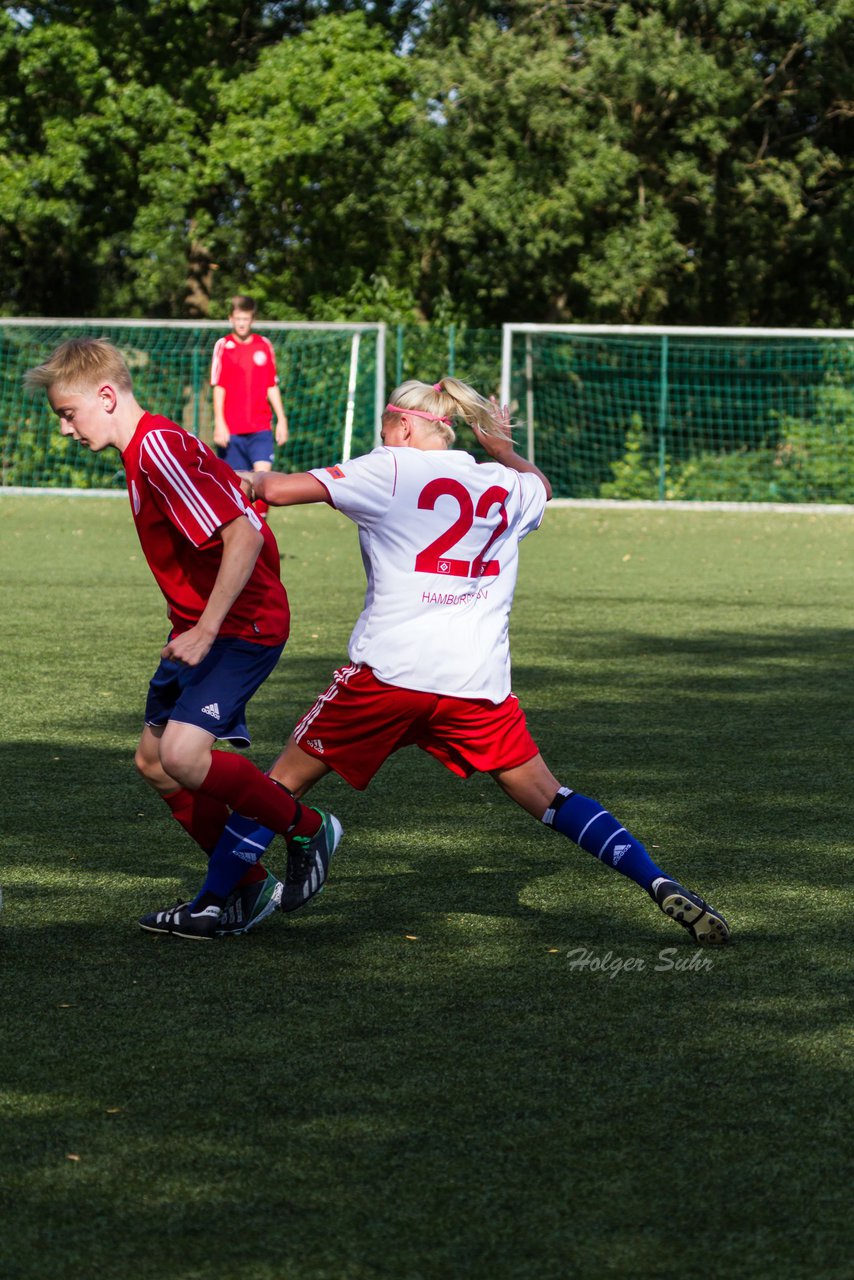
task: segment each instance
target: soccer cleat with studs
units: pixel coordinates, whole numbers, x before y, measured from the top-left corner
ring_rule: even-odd
[[[653,886],[654,900],[664,913],[687,929],[697,943],[701,945],[719,945],[727,942],[730,934],[727,922],[719,912],[698,895],[672,879],[659,879]]]
[[[237,936],[248,932],[280,907],[283,889],[283,885],[275,876],[268,872],[266,879],[234,891],[229,897],[224,907],[217,926],[217,936]]]
[[[217,933],[217,928],[221,912],[220,908],[212,906],[195,913],[190,910],[190,903],[178,901],[173,907],[150,913],[138,919],[139,926],[145,930],[156,934],[169,935],[191,940],[213,940]]]
[[[343,835],[342,825],[334,815],[317,810],[321,820],[321,827],[313,837],[294,837],[287,842],[288,853],[281,909],[287,912],[297,910],[322,891],[328,873],[329,863]]]

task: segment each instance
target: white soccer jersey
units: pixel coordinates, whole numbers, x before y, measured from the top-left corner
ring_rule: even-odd
[[[519,541],[541,523],[547,499],[544,485],[534,473],[521,473],[495,462],[480,464],[464,451],[381,446],[369,454],[335,466],[311,471],[327,490],[334,506],[357,524],[367,577],[366,602],[349,641],[350,661],[368,664],[381,681],[407,688],[501,703],[510,693],[509,616],[517,577]]]

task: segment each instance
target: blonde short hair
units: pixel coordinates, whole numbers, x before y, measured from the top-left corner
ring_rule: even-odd
[[[59,345],[44,363],[29,370],[24,377],[24,384],[29,390],[48,389],[56,385],[67,391],[80,393],[88,391],[105,382],[112,383],[116,388],[126,392],[132,392],[132,379],[127,365],[121,353],[105,338],[73,338]]]

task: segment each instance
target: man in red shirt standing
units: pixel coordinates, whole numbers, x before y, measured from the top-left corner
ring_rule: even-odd
[[[315,852],[328,861],[342,834],[336,818],[301,804],[242,755],[213,749],[218,739],[247,747],[246,704],[277,663],[289,633],[289,602],[280,578],[278,549],[272,533],[249,506],[230,467],[198,439],[167,418],[146,413],[136,401],[128,368],[119,351],[106,340],[79,338],[62,343],[45,362],[25,375],[29,389],[43,388],[64,434],[96,453],[111,446],[121,453],[135,525],[145,557],[167,602],[170,632],[148,690],[143,729],[134,759],[141,774],[163,799],[184,829],[209,855],[230,812],[256,817],[287,840],[290,852]],[[196,899],[143,917],[138,923],[148,931],[206,940],[226,932],[244,932],[281,905],[282,884],[263,870],[245,875],[232,902],[232,888],[210,874]]]
[[[271,470],[274,458],[274,437],[270,425],[270,405],[276,414],[275,445],[284,445],[288,437],[288,425],[279,388],[273,347],[267,338],[252,332],[256,309],[253,298],[242,295],[233,298],[230,316],[232,332],[215,343],[211,372],[214,413],[214,441],[220,456],[235,470],[264,472]],[[268,507],[266,502],[258,501],[254,506],[261,518],[266,518]]]

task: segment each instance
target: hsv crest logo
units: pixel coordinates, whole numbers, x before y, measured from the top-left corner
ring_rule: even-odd
[[[253,353],[253,362],[257,365],[262,366],[267,363],[267,353],[263,350],[259,350]]]
[[[447,560],[443,560],[438,562],[438,571],[441,573],[446,574],[450,572],[450,566]]]

